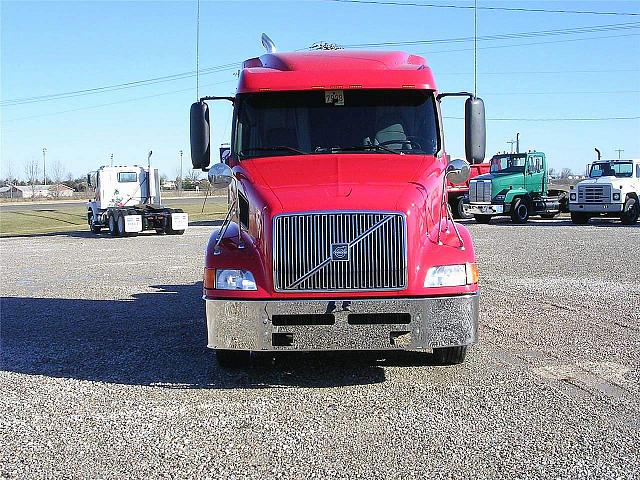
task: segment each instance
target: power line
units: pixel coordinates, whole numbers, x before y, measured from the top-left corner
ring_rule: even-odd
[[[574,14],[597,15],[622,16],[640,16],[640,13],[626,12],[609,12],[582,10],[568,10],[535,8],[501,7],[496,7],[483,6],[477,7],[479,10],[500,11],[522,12],[535,13],[553,13]],[[410,2],[391,1],[369,0],[324,0],[336,3],[367,4],[403,6],[421,7],[428,8],[459,9],[474,9],[473,5],[453,5],[429,4]]]
[[[518,32],[480,36],[476,37],[478,41],[484,41],[505,40],[543,36],[572,35],[610,31],[634,29],[640,28],[640,22],[627,22],[625,23],[600,25],[592,26],[540,31],[522,32]],[[454,38],[419,40],[369,43],[351,44],[345,44],[344,47],[349,48],[361,48],[380,47],[427,44],[458,43],[466,43],[474,40],[474,37],[454,37]]]
[[[98,93],[103,93],[115,91],[142,86],[145,86],[185,79],[194,77],[197,71],[189,71],[176,74],[129,82],[92,88],[32,97],[25,97],[2,101],[0,105],[5,106],[10,106],[38,102],[48,101],[75,97]],[[238,68],[240,62],[233,63],[211,67],[200,70],[200,75],[218,73],[231,70]]]
[[[488,49],[507,48],[523,46],[550,44],[557,44],[580,41],[585,41],[603,39],[637,36],[640,34],[633,33],[635,34],[627,34],[603,36],[591,37],[572,39],[568,39],[545,41],[535,42],[519,43],[504,45],[498,45],[479,47],[477,48],[484,50]],[[457,52],[474,50],[471,48],[465,48],[463,49],[454,49],[419,52],[415,53],[419,55]]]
[[[483,75],[528,74],[549,74],[572,73],[608,73],[631,72],[640,72],[640,69],[592,69],[590,70],[551,70],[541,71],[543,70],[535,71],[513,70],[502,71],[478,72],[479,74]],[[473,72],[438,72],[438,76],[449,75],[473,75]]]
[[[193,87],[183,89],[165,92],[155,94],[146,96],[127,99],[101,104],[82,107],[67,110],[45,113],[41,113],[34,115],[9,119],[3,119],[2,122],[5,123],[22,120],[47,116],[51,116],[85,110],[120,104],[143,100],[168,95],[190,91],[193,91]],[[200,86],[212,86],[236,81],[235,79],[231,79],[202,85]]]

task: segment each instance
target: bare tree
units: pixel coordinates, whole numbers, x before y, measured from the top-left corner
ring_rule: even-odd
[[[557,173],[555,169],[553,168],[549,168],[548,173],[549,177],[554,178],[557,176]]]
[[[63,164],[58,160],[56,160],[51,167],[51,179],[53,180],[54,186],[52,192],[54,197],[59,197],[61,187],[61,183],[65,175],[65,170]]]
[[[24,168],[26,179],[28,184],[31,185],[32,195],[31,197],[33,201],[35,198],[35,185],[39,177],[39,163],[36,157],[32,157],[25,165]]]
[[[560,176],[561,179],[567,179],[572,173],[571,169],[567,168],[563,168],[561,171]]]

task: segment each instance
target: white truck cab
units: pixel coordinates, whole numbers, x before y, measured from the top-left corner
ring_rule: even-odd
[[[102,166],[97,171],[89,173],[87,180],[89,185],[95,188],[95,198],[88,203],[87,217],[91,232],[99,233],[103,227],[107,227],[112,236],[133,236],[144,230],[154,230],[158,233],[183,234],[188,224],[188,215],[181,210],[166,208],[161,205],[159,176],[157,168],[134,165],[132,166]]]
[[[640,159],[620,160],[599,160],[591,164],[588,170],[589,178],[578,183],[571,191],[569,197],[569,208],[573,223],[580,224],[585,224],[593,217],[597,216],[616,217],[620,218],[623,224],[631,225],[637,222],[640,215]]]

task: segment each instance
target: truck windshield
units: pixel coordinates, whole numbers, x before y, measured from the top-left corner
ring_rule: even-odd
[[[524,173],[526,161],[526,154],[522,155],[510,155],[494,156],[491,161],[490,172],[493,173]]]
[[[435,155],[439,149],[438,123],[433,92],[421,90],[319,90],[315,91],[268,92],[239,95],[235,150],[241,158],[335,152],[364,153],[379,152],[421,155]]]
[[[611,161],[611,162],[594,163],[591,168],[590,175],[591,178],[595,178],[603,176],[611,176],[621,178],[629,178],[633,176],[633,167],[632,162]]]

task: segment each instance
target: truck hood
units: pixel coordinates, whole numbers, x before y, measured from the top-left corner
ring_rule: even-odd
[[[504,173],[500,174],[492,173],[485,173],[487,174],[480,175],[471,180],[494,180],[507,182],[511,179],[518,179],[521,181],[523,177],[523,173]]]
[[[435,157],[422,155],[352,154],[345,155],[321,154],[322,155],[282,156],[246,160],[240,165],[258,188],[270,190],[278,201],[280,209],[287,211],[300,211],[347,208],[385,210],[397,210],[397,202],[404,190],[417,180],[420,172],[426,169],[426,164],[433,163]]]
[[[617,182],[624,182],[630,180],[629,178],[618,178],[614,176],[602,176],[604,177],[591,178],[580,181],[577,185],[608,185],[613,184]]]

